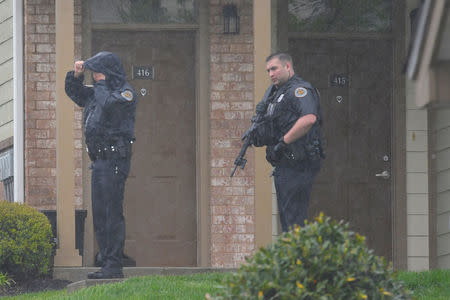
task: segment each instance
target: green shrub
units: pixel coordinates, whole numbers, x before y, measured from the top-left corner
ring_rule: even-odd
[[[9,277],[7,273],[4,273],[0,272],[0,290],[1,290],[10,286],[15,283],[15,281]]]
[[[5,272],[16,278],[28,278],[48,274],[50,270],[51,263],[52,247],[51,241],[52,235],[50,224],[46,216],[39,212],[35,209],[25,204],[10,203],[5,201],[0,201],[0,271]]]
[[[401,282],[396,279],[391,267],[383,258],[375,256],[367,247],[363,236],[348,230],[349,225],[342,222],[337,222],[320,214],[314,223],[308,223],[303,227],[296,226],[293,230],[282,234],[273,245],[260,249],[241,266],[238,271],[224,280],[224,284],[219,294],[213,299],[307,299],[316,300],[383,299],[410,299],[409,293],[404,289]]]

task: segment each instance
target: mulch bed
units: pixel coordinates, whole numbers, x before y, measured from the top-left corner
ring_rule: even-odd
[[[67,285],[71,283],[71,281],[65,280],[53,279],[49,277],[42,278],[37,278],[24,281],[16,281],[16,283],[6,287],[0,288],[0,297],[5,296],[13,296],[26,293],[33,293],[45,291],[56,290],[60,290],[66,288]]]

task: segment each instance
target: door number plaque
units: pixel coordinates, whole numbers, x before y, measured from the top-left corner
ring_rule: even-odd
[[[348,76],[344,74],[330,74],[329,78],[330,82],[330,85],[336,87],[344,87],[348,86],[349,80]]]
[[[154,78],[154,71],[153,66],[134,66],[134,64],[132,68],[133,70],[133,75],[132,79],[151,80],[155,79]]]

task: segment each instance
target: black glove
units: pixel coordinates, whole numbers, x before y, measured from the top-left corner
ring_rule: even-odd
[[[270,162],[277,162],[281,160],[285,151],[286,150],[288,146],[284,141],[284,137],[282,136],[279,140],[277,144],[267,153],[267,160]]]
[[[249,137],[250,138],[250,142],[253,146],[257,147],[261,147],[265,145],[263,142],[263,140],[259,137],[258,136],[256,131],[252,131]]]
[[[258,103],[255,108],[255,113],[260,115],[264,115],[266,113],[267,107],[268,106],[266,102],[262,102],[262,101]]]

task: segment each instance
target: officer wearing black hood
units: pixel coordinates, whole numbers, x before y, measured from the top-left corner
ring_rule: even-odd
[[[137,101],[137,97],[133,89],[126,81],[126,76],[120,59],[114,54],[110,52],[101,52],[85,61],[79,61],[75,62],[74,70],[67,73],[65,81],[65,90],[67,95],[79,106],[84,108],[83,115],[84,132],[88,153],[92,163],[92,205],[94,229],[102,261],[102,267],[100,271],[88,274],[88,278],[92,279],[115,278],[122,278],[122,258],[125,236],[125,223],[123,213],[123,202],[125,182],[129,172],[131,155],[131,145],[134,140],[134,127]],[[83,85],[85,68],[93,72],[94,87],[90,87]]]
[[[263,115],[264,123],[253,132],[252,141],[255,146],[266,146],[266,158],[275,168],[273,173],[282,230],[286,231],[295,224],[302,225],[307,217],[310,195],[313,183],[321,164],[320,160],[324,157],[321,144],[321,129],[322,117],[320,107],[318,91],[308,82],[295,75],[291,56],[286,53],[276,53],[269,56],[266,60],[266,67],[273,84],[268,88],[263,99],[256,107],[256,114]]]

